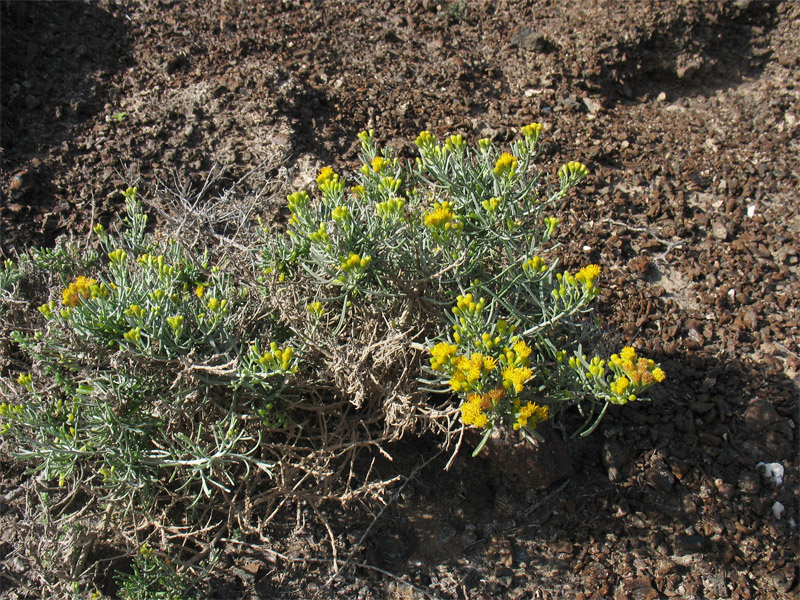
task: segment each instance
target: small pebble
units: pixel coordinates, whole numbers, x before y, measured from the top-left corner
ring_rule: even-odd
[[[784,468],[780,463],[768,463],[758,462],[756,468],[762,473],[765,478],[776,486],[781,486],[783,482]]]

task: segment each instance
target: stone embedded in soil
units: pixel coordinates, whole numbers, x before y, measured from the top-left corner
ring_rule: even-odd
[[[674,545],[676,554],[681,555],[692,554],[701,552],[707,549],[709,543],[707,538],[705,536],[698,534],[692,534],[690,535],[677,535],[674,541]]]
[[[662,468],[651,468],[646,471],[644,477],[648,484],[663,492],[667,492],[671,491],[675,481],[675,477],[669,470]]]
[[[721,241],[725,241],[729,234],[725,222],[721,220],[715,220],[712,224],[712,234],[714,238]]]
[[[658,600],[659,594],[653,587],[650,579],[641,577],[624,580],[615,591],[614,600]]]

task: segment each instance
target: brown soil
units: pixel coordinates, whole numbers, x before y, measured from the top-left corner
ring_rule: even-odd
[[[526,489],[467,453],[444,473],[445,457],[416,472],[412,470],[435,452],[432,443],[409,443],[404,464],[384,465],[404,482],[372,528],[369,511],[329,509],[334,534],[353,558],[334,581],[327,534],[309,511],[308,522],[288,520],[272,534],[279,558],[231,540],[211,592],[213,597],[472,598],[692,598],[772,599],[796,597],[798,587],[798,402],[800,361],[798,307],[800,8],[798,2],[735,0],[545,0],[521,3],[460,1],[350,2],[126,1],[94,2],[2,2],[2,153],[0,251],[4,258],[63,234],[85,236],[94,221],[107,224],[122,204],[117,190],[137,180],[146,198],[162,187],[199,189],[214,166],[220,174],[202,193],[209,200],[234,186],[255,186],[251,171],[288,189],[303,184],[323,164],[353,167],[356,132],[368,127],[410,156],[410,142],[421,129],[508,141],[520,126],[534,120],[546,123],[545,163],[552,174],[565,159],[586,161],[593,174],[563,213],[564,260],[569,267],[592,261],[604,266],[604,292],[597,306],[611,345],[632,343],[664,366],[670,379],[649,403],[617,407],[591,438],[569,443],[572,474],[544,490]],[[0,538],[0,597],[39,597],[24,556],[13,555],[13,535]],[[6,463],[0,514],[5,524],[21,518],[13,490],[21,482],[19,468]],[[756,463],[781,463],[787,471],[780,487],[761,475]],[[772,511],[776,500],[786,507],[780,519]]]

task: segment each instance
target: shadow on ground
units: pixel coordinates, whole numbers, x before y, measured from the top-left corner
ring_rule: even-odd
[[[2,186],[5,204],[17,223],[29,221],[31,214],[51,212],[57,197],[53,182],[53,166],[43,160],[50,149],[69,144],[75,129],[90,124],[112,99],[109,92],[114,75],[128,64],[129,45],[125,24],[94,3],[72,2],[7,2],[0,3],[0,51],[2,70],[0,77],[0,151],[2,158]],[[5,246],[5,229],[15,225],[5,223],[0,230],[0,245]],[[58,226],[56,218],[42,228],[46,238],[48,224],[53,228]]]
[[[612,48],[614,56],[603,62],[599,74],[595,79],[608,98],[636,98],[665,92],[670,99],[699,94],[708,95],[741,82],[745,76],[757,77],[769,61],[772,52],[764,45],[764,34],[776,26],[779,20],[778,2],[730,2],[719,11],[706,11],[702,3],[691,8],[700,12],[693,18],[674,19],[669,27],[648,29],[628,43]]]

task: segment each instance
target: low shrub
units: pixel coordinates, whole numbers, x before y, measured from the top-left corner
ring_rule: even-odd
[[[181,507],[188,537],[212,520],[252,531],[252,520],[273,512],[303,484],[303,498],[346,500],[380,492],[380,483],[341,474],[357,449],[374,446],[385,452],[389,441],[433,429],[448,446],[454,433],[470,426],[484,432],[475,455],[495,431],[511,431],[536,444],[538,423],[552,419],[563,406],[576,405],[587,420],[575,434],[591,433],[610,405],[639,400],[647,388],[665,378],[659,366],[627,347],[607,359],[583,353],[594,331],[590,314],[601,283],[602,268],[589,264],[572,273],[558,265],[557,216],[570,190],[589,174],[586,166],[573,161],[558,169],[556,186],[548,185],[536,163],[542,126],[533,122],[505,152],[486,139],[471,147],[457,134],[440,143],[427,131],[416,139],[419,157],[409,165],[378,145],[372,132],[360,133],[362,166],[350,183],[328,166],[317,175],[317,192],[299,191],[288,196],[289,224],[262,229],[243,257],[210,257],[210,253],[152,233],[135,187],[124,191],[127,214],[117,229],[93,228],[98,243],[87,249],[64,243],[54,249],[29,252],[0,272],[4,344],[12,343],[30,367],[1,379],[0,433],[42,480],[95,499],[99,508],[134,522],[143,513],[157,525],[172,508]],[[36,296],[36,282],[47,295],[35,318],[17,309]],[[154,540],[133,528],[127,540]],[[140,570],[125,585],[143,581]],[[254,261],[258,276],[242,266]]]

